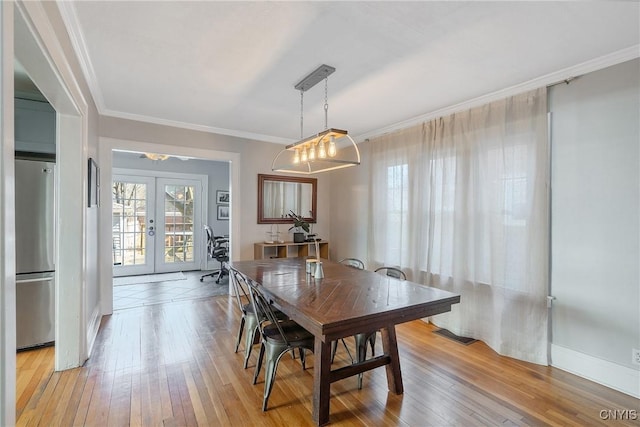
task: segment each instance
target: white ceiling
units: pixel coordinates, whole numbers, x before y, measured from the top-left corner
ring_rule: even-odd
[[[602,64],[638,56],[640,37],[640,11],[638,2],[177,2],[138,2],[86,1],[59,3],[100,113],[276,142],[287,142],[300,138],[300,93],[292,86],[324,62],[337,70],[329,79],[329,127],[347,129],[355,138],[373,135],[415,119],[515,86],[550,83],[549,79],[567,77],[576,66],[586,63]],[[305,137],[324,129],[324,86],[322,82],[304,94]]]

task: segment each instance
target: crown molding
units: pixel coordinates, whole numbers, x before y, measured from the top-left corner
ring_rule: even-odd
[[[79,62],[86,81],[99,114],[104,110],[104,100],[98,84],[95,72],[89,56],[85,41],[82,33],[73,2],[69,1],[64,1],[60,2],[56,2],[58,8],[75,52]]]
[[[551,86],[582,75],[602,69],[640,57],[640,43],[627,48],[548,74],[528,81],[453,105],[427,113],[371,131],[358,135],[353,138],[360,142],[365,140],[411,127],[430,120],[473,108],[501,99],[545,86]]]
[[[230,136],[253,140],[287,145],[296,141],[294,139],[284,138],[261,134],[241,131],[196,124],[165,119],[129,113],[125,113],[111,110],[105,110],[100,114],[106,117],[110,117],[130,120],[154,124],[167,126],[203,132]]]

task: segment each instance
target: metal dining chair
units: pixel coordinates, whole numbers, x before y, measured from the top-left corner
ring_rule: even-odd
[[[356,258],[345,258],[338,262],[338,263],[352,267],[358,269],[364,270],[366,268],[365,267],[364,263],[360,260]]]
[[[356,347],[356,360],[364,359],[360,354],[363,348],[366,353],[366,345],[369,341],[373,353],[375,344],[375,333],[359,333],[354,336]],[[360,260],[356,258],[343,258],[339,263],[352,268],[363,270],[365,269],[364,263]],[[340,339],[352,363],[355,361],[344,339]],[[335,355],[337,351],[338,341],[333,341],[332,346],[331,361],[335,360]]]
[[[362,362],[366,359],[367,349],[367,344],[371,345],[372,357],[375,357],[375,344],[377,331],[358,334],[354,336],[356,342],[356,358],[358,363]],[[401,270],[395,267],[380,267],[375,270],[375,272],[384,272],[387,276],[403,280],[406,280],[406,274]],[[358,376],[358,389],[362,388],[363,375],[361,372]]]
[[[384,272],[387,276],[392,277],[397,279],[406,280],[407,278],[405,273],[400,269],[395,267],[384,266],[376,269],[375,272]]]
[[[256,342],[256,333],[258,325],[258,319],[249,295],[246,289],[246,280],[242,274],[233,269],[229,269],[229,273],[230,281],[233,287],[234,292],[237,305],[242,315],[236,340],[235,351],[237,353],[245,327],[247,331],[245,339],[245,349],[244,364],[243,366],[246,370],[248,362],[253,346]]]
[[[278,364],[282,356],[290,350],[298,349],[303,369],[305,369],[305,350],[314,351],[314,336],[293,320],[283,320],[278,318],[271,305],[254,282],[248,280],[249,293],[255,312],[264,313],[266,317],[258,321],[258,327],[261,338],[261,347],[254,375],[253,383],[256,384],[263,360],[266,352],[265,381],[262,411],[266,411],[269,397],[273,387]]]
[[[264,320],[266,315],[261,312],[255,313],[248,290],[249,286],[248,284],[249,280],[241,273],[233,268],[229,268],[229,273],[230,281],[233,287],[236,301],[242,316],[236,340],[235,351],[237,354],[242,337],[244,329],[246,329],[243,369],[247,369],[249,359],[252,352],[253,346],[259,342],[258,325],[259,321]],[[277,319],[285,319],[288,317],[279,310],[273,310]]]

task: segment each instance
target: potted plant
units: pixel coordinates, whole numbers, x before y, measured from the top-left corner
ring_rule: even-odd
[[[305,236],[304,232],[310,232],[310,226],[308,222],[300,215],[296,214],[292,211],[287,215],[293,220],[293,226],[288,230],[290,231],[294,230],[293,239],[294,243],[301,243],[305,241]],[[299,230],[305,230],[303,232]]]

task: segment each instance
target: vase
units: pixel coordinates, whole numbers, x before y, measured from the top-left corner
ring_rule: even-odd
[[[293,235],[293,242],[296,243],[303,243],[305,240],[305,234],[301,232],[294,232]]]

